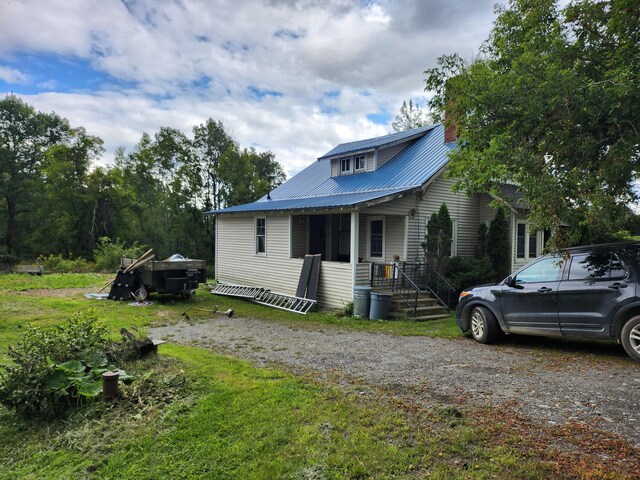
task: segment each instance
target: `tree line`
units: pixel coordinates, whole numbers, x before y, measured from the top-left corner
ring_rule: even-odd
[[[0,256],[9,261],[53,254],[91,259],[101,237],[125,243],[150,245],[161,256],[179,253],[194,258],[212,259],[214,254],[214,219],[203,212],[256,200],[286,180],[285,172],[271,151],[259,152],[252,148],[242,148],[225,129],[222,122],[211,119],[193,127],[191,137],[174,128],[162,127],[152,135],[143,133],[139,142],[128,152],[121,148],[116,151],[113,164],[98,167],[95,163],[104,151],[102,140],[54,113],[40,112],[14,95],[9,95],[0,101]]]

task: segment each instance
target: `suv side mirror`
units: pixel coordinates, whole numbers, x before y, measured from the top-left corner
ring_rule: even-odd
[[[504,284],[512,288],[516,286],[516,277],[514,276],[508,276],[505,281]]]

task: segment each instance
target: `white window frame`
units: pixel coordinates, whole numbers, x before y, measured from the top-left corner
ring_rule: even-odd
[[[371,216],[367,218],[367,236],[366,240],[367,244],[367,259],[372,261],[379,260],[384,261],[386,257],[385,250],[386,222],[384,216]],[[382,255],[379,257],[371,257],[371,221],[382,221]]]
[[[267,220],[266,216],[258,216],[254,218],[254,254],[257,256],[267,256]],[[258,252],[258,220],[264,220],[264,252]]]
[[[353,158],[353,171],[356,172],[361,172],[366,170],[366,164],[367,160],[366,158],[366,154],[361,154],[359,155],[355,155]],[[362,167],[358,168],[357,165],[358,160],[362,160]]]
[[[529,253],[530,242],[530,238],[532,235],[530,231],[530,223],[525,221],[517,221],[516,225],[514,246],[515,252],[515,258],[517,262],[520,262],[532,260],[541,256],[540,241],[540,231],[536,231],[533,235],[535,235],[535,247],[536,257],[531,257]],[[524,257],[519,257],[517,249],[518,247],[518,225],[525,225],[524,250]]]
[[[457,256],[458,236],[458,220],[456,219],[451,219],[452,223],[452,232],[451,245],[450,252],[451,252],[450,256],[453,257]]]
[[[341,175],[349,174],[353,173],[353,159],[350,155],[349,157],[341,157],[339,160],[339,171]],[[343,162],[348,160],[349,164],[349,168],[347,169],[343,169]]]

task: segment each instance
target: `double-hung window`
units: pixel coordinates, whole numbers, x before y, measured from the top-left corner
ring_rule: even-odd
[[[255,218],[255,253],[258,255],[266,255],[266,218]]]
[[[354,171],[358,172],[359,171],[364,171],[366,168],[366,156],[364,155],[356,155],[354,158]]]
[[[352,158],[350,157],[345,157],[340,159],[340,173],[343,174],[352,173]]]
[[[374,217],[369,219],[369,236],[368,255],[370,259],[379,258],[384,258],[384,220],[380,217]]]
[[[538,256],[538,232],[532,231],[530,229],[530,225],[524,222],[518,222],[517,225],[516,248],[516,258],[522,260],[527,260],[535,258]]]

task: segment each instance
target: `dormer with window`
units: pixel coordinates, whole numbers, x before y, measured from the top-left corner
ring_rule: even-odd
[[[434,126],[429,126],[376,138],[339,145],[317,160],[331,162],[331,176],[333,177],[371,172],[375,171],[394,158],[401,152],[424,136]]]

